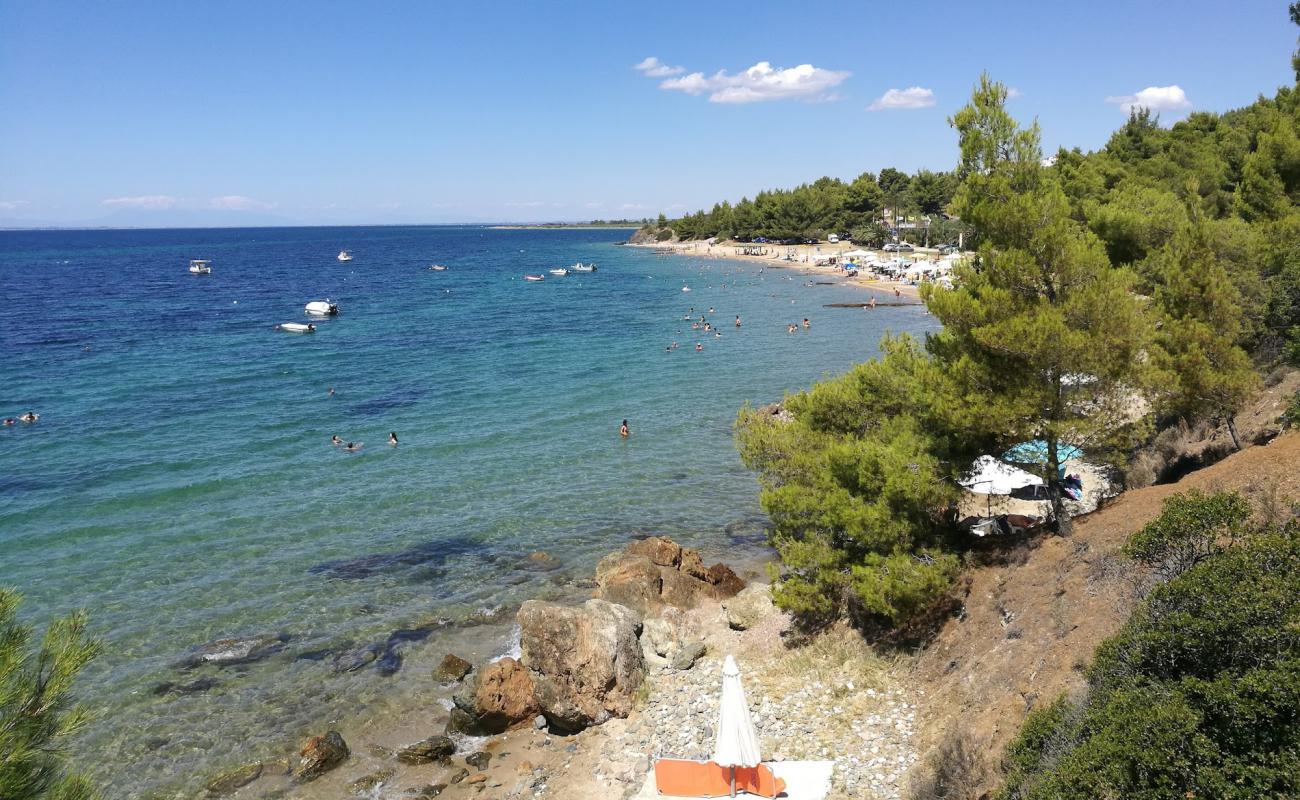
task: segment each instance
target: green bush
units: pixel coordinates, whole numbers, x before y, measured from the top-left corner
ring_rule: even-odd
[[[1133,535],[1123,547],[1125,555],[1155,569],[1166,579],[1173,578],[1220,551],[1223,545],[1230,544],[1241,532],[1251,513],[1248,501],[1237,492],[1223,492],[1207,495],[1198,490],[1192,490],[1184,494],[1175,495],[1165,500],[1160,516]]]
[[[64,748],[69,737],[85,723],[86,713],[72,701],[72,684],[79,671],[101,651],[98,643],[86,637],[86,616],[80,612],[51,622],[36,652],[30,652],[33,629],[16,621],[21,597],[13,590],[0,589],[0,798],[7,800],[88,800],[97,796],[90,782],[65,770]]]
[[[1099,648],[1089,675],[1088,696],[1076,705],[1062,700],[1030,716],[1007,752],[1004,767],[1007,780],[1002,795],[1006,800],[1097,798],[1155,799],[1293,797],[1300,793],[1300,528],[1265,531],[1207,558],[1152,592],[1122,629]],[[1166,522],[1171,525],[1180,512],[1177,505]]]

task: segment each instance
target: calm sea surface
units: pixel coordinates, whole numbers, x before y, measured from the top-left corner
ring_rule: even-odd
[[[667,534],[723,559],[752,558],[763,542],[756,483],[735,454],[730,427],[742,403],[765,403],[873,355],[884,330],[922,332],[934,324],[917,308],[825,309],[823,303],[862,301],[861,289],[815,284],[793,271],[661,255],[612,245],[630,231],[387,227],[0,233],[0,417],[36,410],[39,423],[0,428],[0,582],[25,593],[24,615],[35,623],[82,606],[107,649],[79,684],[97,719],[80,740],[81,762],[116,796],[181,792],[216,766],[273,751],[323,723],[381,711],[428,691],[428,665],[453,645],[473,649],[460,624],[397,644],[397,673],[333,671],[334,655],[438,618],[461,622],[530,597],[574,594],[600,555],[622,546],[632,531]],[[289,637],[281,653],[241,668],[180,670],[175,665],[193,647],[217,637],[271,632]],[[275,323],[305,321],[303,303],[328,297],[343,308],[310,336],[277,332]],[[600,271],[526,284],[521,275],[578,261],[597,261]],[[215,679],[206,692],[154,694],[158,683]],[[690,308],[721,326],[721,339],[690,330]],[[542,549],[560,562],[556,570],[531,569],[521,558]],[[353,455],[329,444],[333,434],[365,445]],[[213,275],[189,275],[193,258],[212,259]],[[812,331],[786,334],[787,322],[812,318]],[[634,434],[624,442],[616,433],[624,417]]]

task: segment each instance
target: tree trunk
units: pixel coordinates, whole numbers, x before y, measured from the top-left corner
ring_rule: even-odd
[[[1072,535],[1072,523],[1065,507],[1065,499],[1060,472],[1060,466],[1057,440],[1053,437],[1047,437],[1047,487],[1057,534],[1064,537]]]
[[[1235,422],[1235,414],[1228,414],[1226,417],[1226,424],[1232,440],[1234,450],[1239,451],[1242,449],[1238,433]]]

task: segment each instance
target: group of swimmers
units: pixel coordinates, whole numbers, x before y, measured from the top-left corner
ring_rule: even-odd
[[[799,327],[799,325],[795,323],[789,323],[787,327],[787,332],[790,334],[796,333]],[[802,326],[804,330],[810,330],[810,322],[809,318],[804,318],[802,321]]]
[[[11,417],[3,419],[3,426],[12,426],[19,422],[26,423],[34,423],[38,421],[39,415],[29,410],[28,412],[16,418]]]
[[[343,450],[347,452],[357,452],[365,445],[362,443],[349,441],[345,443],[337,434],[331,436],[331,444],[334,446],[342,446]],[[387,441],[390,446],[396,447],[399,443],[396,432],[390,432]],[[335,397],[335,391],[333,387],[328,388],[328,397]]]
[[[714,333],[714,338],[722,338],[722,331],[711,324],[705,315],[701,314],[697,321],[694,314],[694,307],[690,307],[687,314],[682,317],[682,321],[692,321],[691,330]],[[665,347],[666,352],[672,352],[678,348],[678,342],[674,341],[669,345]],[[741,316],[735,315],[734,326],[739,329],[742,325]],[[701,352],[705,347],[698,341],[695,347],[695,352]],[[708,313],[715,313],[715,308],[709,307]],[[681,333],[680,328],[676,333]]]

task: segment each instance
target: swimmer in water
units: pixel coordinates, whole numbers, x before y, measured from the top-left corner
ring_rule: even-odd
[[[708,313],[714,313],[714,309],[715,308],[711,307],[708,309]]]
[[[741,319],[739,315],[737,315],[735,319],[735,327],[739,328],[742,324]]]
[[[395,432],[390,432],[388,439],[389,444],[394,447],[398,445],[398,438]]]
[[[620,437],[625,438],[629,437],[630,433],[628,425],[628,421],[624,419],[621,424],[619,432]]]
[[[696,352],[701,352],[703,349],[703,344],[698,342],[695,348]]]
[[[810,321],[808,318],[804,318],[802,324],[804,329],[806,330],[810,328]]]
[[[349,442],[345,445],[344,449],[349,452],[355,452],[359,450],[362,445],[357,443]]]
[[[25,414],[20,416],[19,419],[21,422],[28,423],[34,423],[39,419],[39,415],[38,415],[30,411]]]
[[[2,421],[4,426],[11,426],[16,424],[17,420],[14,418],[6,418]]]
[[[341,445],[343,443],[341,439],[338,435],[333,435],[331,438],[331,444],[335,446]]]
[[[869,304],[869,308],[874,309],[876,306],[876,299],[874,296],[870,299]]]
[[[335,391],[333,387],[329,387],[328,392],[328,396],[331,397],[335,396]]]
[[[787,327],[788,334],[792,334],[796,332],[797,328],[796,324],[790,323]]]

